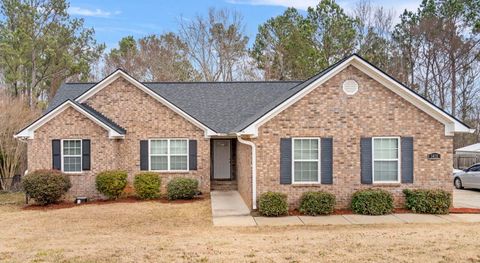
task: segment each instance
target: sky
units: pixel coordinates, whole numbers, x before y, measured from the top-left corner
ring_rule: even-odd
[[[243,15],[245,24],[245,34],[249,37],[251,45],[256,34],[258,26],[270,18],[282,14],[286,8],[292,6],[303,12],[310,6],[315,6],[319,0],[198,0],[122,0],[71,0],[68,12],[74,17],[83,18],[87,27],[94,27],[96,34],[96,38],[99,43],[105,43],[108,49],[115,48],[122,37],[131,35],[137,38],[152,34],[160,34],[171,31],[175,32],[181,19],[188,19],[198,15],[206,15],[210,6],[219,9],[224,8],[236,10]],[[387,9],[393,9],[397,17],[404,9],[415,11],[422,0],[371,0],[372,4],[383,6]],[[354,9],[357,0],[337,0],[337,3],[349,13]]]

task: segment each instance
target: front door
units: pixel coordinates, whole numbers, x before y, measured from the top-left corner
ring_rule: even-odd
[[[231,167],[230,163],[231,157],[231,145],[230,140],[214,140],[213,143],[213,179],[231,179]]]

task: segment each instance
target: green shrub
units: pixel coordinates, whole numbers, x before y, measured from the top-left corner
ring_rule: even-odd
[[[134,186],[136,194],[139,198],[144,199],[154,199],[160,197],[160,190],[161,180],[160,176],[156,173],[150,172],[144,172],[136,175],[134,181]]]
[[[334,195],[330,193],[322,191],[316,192],[307,192],[303,194],[301,198],[300,203],[299,211],[304,214],[313,216],[318,215],[326,215],[331,214],[334,210],[336,200]]]
[[[285,194],[277,192],[266,192],[261,195],[259,199],[259,211],[262,215],[267,216],[279,216],[286,215],[288,212],[287,196]]]
[[[452,202],[452,198],[451,193],[443,190],[434,190],[420,189],[416,190],[404,189],[403,192],[406,198],[406,208],[411,210],[417,213],[440,214],[448,214]]]
[[[351,204],[351,208],[354,213],[368,215],[382,215],[392,213],[393,209],[393,199],[392,194],[384,190],[378,189],[366,189],[364,190],[360,190],[354,193],[352,199]]]
[[[168,183],[167,188],[167,196],[169,200],[184,199],[191,199],[197,194],[198,190],[198,182],[196,179],[186,178],[174,178]]]
[[[121,195],[127,184],[127,179],[128,175],[126,171],[114,170],[109,171],[105,171],[100,173],[96,176],[96,189],[105,196],[110,199],[117,199]]]
[[[39,204],[45,205],[57,202],[72,186],[69,177],[61,172],[57,170],[38,170],[28,174],[24,177],[22,182],[23,188],[28,196],[33,199]]]

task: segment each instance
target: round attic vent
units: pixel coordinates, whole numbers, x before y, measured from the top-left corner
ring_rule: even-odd
[[[343,84],[343,91],[348,95],[354,95],[358,90],[358,83],[354,80],[345,80]]]

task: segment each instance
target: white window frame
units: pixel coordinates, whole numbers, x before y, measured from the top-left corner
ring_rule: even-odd
[[[401,182],[401,142],[400,137],[372,137],[372,183],[377,184],[396,184]],[[375,181],[375,161],[397,161],[398,168],[397,169],[397,180],[393,181]],[[397,139],[397,151],[398,151],[396,159],[380,159],[376,160],[375,157],[375,139]]]
[[[319,137],[295,137],[293,138],[292,139],[292,150],[291,148],[292,164],[291,172],[292,174],[291,183],[294,184],[320,184],[321,182],[321,144],[320,146],[321,141]],[[304,161],[308,161],[310,162],[315,161],[314,159],[296,160],[295,159],[295,151],[294,153],[295,147],[295,140],[305,140],[303,139],[313,140],[317,139],[318,150],[317,148],[318,154],[318,159],[316,160],[318,163],[318,180],[316,181],[304,182],[296,182],[295,179],[295,161],[300,161],[300,162]]]
[[[62,139],[61,142],[61,171],[65,173],[72,174],[76,174],[83,173],[83,147],[82,143],[83,145],[82,139]],[[80,141],[80,155],[65,155],[64,152],[64,141]],[[65,162],[64,157],[80,157],[80,171],[65,171],[64,168],[64,164]]]
[[[189,139],[183,138],[156,138],[152,139],[148,139],[148,164],[149,165],[148,169],[149,171],[158,172],[166,172],[177,173],[188,172],[189,170]],[[172,170],[171,167],[171,157],[174,156],[186,156],[183,154],[170,154],[170,141],[172,141],[173,140],[181,140],[186,141],[187,145],[187,147],[186,145],[187,151],[186,155],[187,159],[186,164],[187,162],[186,170]],[[166,156],[167,158],[167,170],[153,170],[151,167],[152,162],[151,159],[152,156]],[[153,141],[167,141],[167,154],[152,154],[151,151],[151,142]]]

